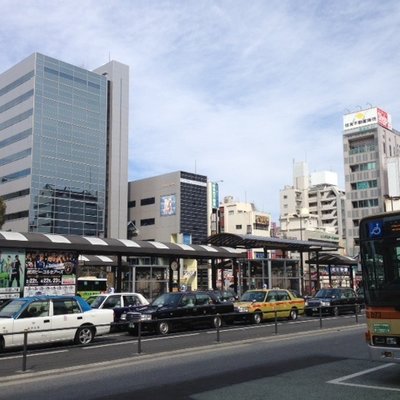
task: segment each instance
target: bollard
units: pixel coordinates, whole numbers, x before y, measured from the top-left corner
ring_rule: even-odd
[[[278,332],[278,324],[277,311],[275,308],[274,312],[275,318],[275,333],[277,336]]]
[[[359,306],[357,303],[355,310],[355,316],[356,322],[358,325],[358,316],[359,310]]]
[[[319,306],[319,313],[320,325],[320,329],[322,329],[322,308],[323,307]]]
[[[141,354],[142,350],[141,345],[141,322],[139,319],[138,326],[138,351],[137,349],[138,354]]]
[[[22,371],[24,372],[26,371],[27,361],[27,352],[28,334],[28,330],[25,330],[24,333],[23,350],[23,356]]]
[[[220,315],[218,313],[217,315],[218,319],[216,324],[214,325],[216,325],[217,337],[217,343],[220,343],[220,322],[219,324],[220,319]]]

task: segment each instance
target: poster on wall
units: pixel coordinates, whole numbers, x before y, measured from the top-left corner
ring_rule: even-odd
[[[0,298],[19,298],[22,292],[23,292],[25,264],[25,252],[13,249],[1,249],[0,256]]]
[[[76,269],[78,262],[78,254],[67,252],[27,252],[25,259],[25,284],[23,292],[24,296],[41,295],[74,295],[76,291]]]
[[[164,195],[160,197],[160,216],[168,216],[175,215],[176,213],[176,198],[175,194],[170,194],[172,195]]]

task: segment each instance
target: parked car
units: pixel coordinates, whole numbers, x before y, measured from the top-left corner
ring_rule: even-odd
[[[296,320],[298,316],[304,314],[304,306],[305,302],[303,298],[295,297],[289,290],[281,289],[258,289],[256,290],[249,290],[244,293],[240,299],[240,300],[234,303],[234,309],[239,314],[235,319],[242,320],[246,320],[251,322],[257,324],[265,320],[275,318],[275,311],[278,318],[286,318]]]
[[[80,296],[33,296],[13,300],[0,309],[0,350],[11,347],[22,346],[24,341],[24,331],[28,330],[28,345],[35,344],[60,341],[73,341],[77,344],[89,344],[95,336],[105,334],[110,331],[110,325],[113,320],[113,310],[93,310]]]
[[[107,293],[94,296],[91,296],[86,300],[93,309],[112,309],[114,313],[114,318],[113,325],[117,326],[121,328],[126,327],[126,322],[119,320],[122,314],[135,309],[139,306],[148,305],[149,301],[141,294],[137,293]]]
[[[230,322],[233,318],[233,303],[228,301],[221,301],[214,295],[205,291],[198,291],[194,292],[179,292],[165,293],[156,298],[150,305],[138,308],[136,311],[124,313],[121,318],[129,323],[128,331],[136,334],[139,320],[143,329],[154,331],[160,334],[164,335],[168,334],[171,330],[184,327],[192,327],[196,325],[210,325],[214,327],[220,326],[224,322]]]
[[[323,314],[329,314],[335,316],[350,311],[355,313],[357,309],[357,305],[359,301],[357,296],[354,290],[350,288],[325,288],[319,290],[313,297],[306,300],[305,314],[309,316],[320,312],[320,308]]]

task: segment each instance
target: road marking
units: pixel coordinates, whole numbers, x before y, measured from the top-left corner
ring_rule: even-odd
[[[67,352],[70,350],[59,350],[57,351],[51,351],[39,353],[29,354],[27,354],[27,357],[33,357],[47,355],[61,353]],[[15,356],[2,357],[0,358],[1,360],[14,359],[21,359],[21,355],[17,355]]]
[[[193,336],[197,336],[201,334],[199,333],[190,333],[192,334],[178,335],[170,335],[144,339],[142,336],[141,342],[157,341],[162,340],[178,338]],[[111,343],[95,345],[87,347],[82,347],[82,350],[88,350],[105,347],[115,346],[119,345],[128,344],[137,343],[137,338],[134,339],[128,340],[127,340],[123,342]]]
[[[400,392],[400,388],[396,388],[379,386],[359,384],[352,383],[348,382],[343,382],[363,375],[368,374],[372,372],[396,365],[398,365],[394,363],[389,363],[380,366],[356,373],[338,378],[327,382],[327,383],[348,386],[364,388],[381,390],[388,391],[393,391]]]

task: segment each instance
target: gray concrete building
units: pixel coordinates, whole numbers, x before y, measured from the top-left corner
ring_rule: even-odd
[[[388,159],[400,156],[400,134],[392,128],[391,115],[375,106],[368,109],[344,115],[343,120],[343,142],[346,200],[345,206],[346,212],[346,222],[347,252],[348,256],[356,256],[359,251],[359,223],[361,218],[369,215],[386,211],[386,205],[390,195],[388,180]]]
[[[113,61],[93,72],[35,52],[27,58],[0,75],[0,195],[5,201],[7,206],[4,230],[39,232],[53,234],[74,234],[90,236],[126,237],[127,206],[128,132],[128,106],[129,70],[127,66]]]
[[[137,229],[132,231],[139,240],[153,240],[186,244],[201,244],[207,237],[208,228],[207,205],[207,177],[189,172],[178,171],[172,173],[130,182],[128,190],[129,194],[128,210],[130,223]]]

